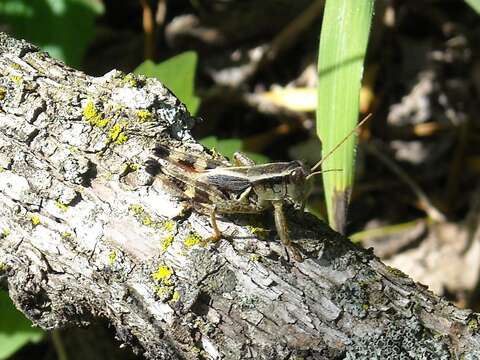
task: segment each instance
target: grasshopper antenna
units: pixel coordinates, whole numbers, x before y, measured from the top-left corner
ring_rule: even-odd
[[[315,170],[321,166],[323,162],[335,152],[349,137],[353,135],[355,131],[361,127],[367,120],[369,120],[372,115],[371,113],[370,113],[353,129],[333,148],[318,162],[311,169],[312,173],[306,177],[308,178],[312,176],[317,174],[322,173],[322,171],[314,172]]]
[[[307,180],[312,177],[316,175],[321,174],[327,172],[338,171],[342,171],[342,169],[327,169],[329,170],[325,170],[317,171],[313,172],[306,176],[306,178]]]

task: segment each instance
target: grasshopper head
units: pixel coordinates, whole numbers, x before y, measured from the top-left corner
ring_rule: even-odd
[[[312,184],[310,179],[307,179],[307,177],[310,173],[310,171],[302,162],[298,161],[292,161],[289,167],[291,168],[288,174],[287,188],[286,195],[286,201],[290,203],[297,209],[303,209],[306,201],[312,189]]]

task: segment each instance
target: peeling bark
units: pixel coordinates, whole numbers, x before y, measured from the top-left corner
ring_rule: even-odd
[[[369,251],[354,246],[346,239],[309,215],[292,212],[287,214],[292,237],[307,258],[302,263],[287,261],[285,249],[278,241],[270,214],[251,217],[230,216],[219,222],[221,229],[231,237],[211,245],[201,241],[212,233],[207,217],[196,213],[182,214],[182,206],[145,168],[156,142],[160,142],[197,151],[203,150],[190,136],[189,130],[195,123],[181,103],[158,81],[112,71],[97,79],[69,68],[30,45],[0,34],[0,277],[17,307],[37,325],[45,329],[61,328],[67,325],[87,325],[95,318],[107,319],[115,328],[118,338],[149,359],[419,359],[480,358],[478,315],[455,307],[432,293],[397,270],[385,266]]]

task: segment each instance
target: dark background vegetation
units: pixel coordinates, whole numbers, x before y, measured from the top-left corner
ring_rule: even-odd
[[[377,0],[365,67],[360,109],[362,114],[372,113],[373,117],[361,131],[358,151],[356,183],[349,214],[348,233],[363,246],[373,246],[378,256],[461,306],[479,309],[480,240],[477,229],[480,218],[480,101],[480,17],[462,0]],[[130,73],[148,58],[158,64],[186,51],[194,51],[198,60],[196,67],[194,59],[168,67],[167,75],[187,98],[199,97],[200,105],[195,115],[203,119],[194,130],[194,136],[230,155],[236,149],[264,155],[255,158],[264,161],[300,159],[312,164],[321,157],[320,144],[315,135],[314,103],[310,102],[300,111],[296,96],[305,101],[315,90],[318,41],[322,18],[322,2],[309,0],[181,0],[167,1],[129,0],[1,0],[0,5],[0,30],[33,42],[75,67],[98,77],[114,68]],[[107,324],[98,323],[88,329],[70,329],[43,336],[13,313],[5,292],[0,299],[0,349],[12,346],[20,349],[11,359],[35,358],[39,359],[72,358],[110,358],[131,357],[128,351],[115,350]],[[310,200],[310,211],[325,216],[321,186],[319,182]],[[195,75],[194,96],[189,90],[194,71]],[[44,341],[22,347],[28,340],[37,341],[40,336]]]

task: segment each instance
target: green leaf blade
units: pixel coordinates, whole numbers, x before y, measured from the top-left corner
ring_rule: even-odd
[[[210,136],[199,140],[202,145],[212,150],[213,149],[227,158],[232,159],[235,152],[240,151],[242,152],[257,164],[263,164],[269,162],[269,158],[261,154],[256,153],[243,150],[244,146],[244,142],[240,139],[230,138],[232,139],[219,139],[214,136]]]
[[[477,13],[478,14],[480,14],[480,0],[465,0],[469,6],[473,8]]]
[[[0,5],[0,23],[8,24],[10,30],[16,37],[25,39],[35,44],[44,50],[49,52],[51,56],[63,61],[72,66],[77,67],[81,64],[87,48],[95,34],[94,20],[96,16],[101,15],[104,11],[103,7],[100,2],[91,0],[1,0]]]
[[[192,51],[187,51],[160,63],[155,64],[152,60],[147,60],[138,66],[134,71],[134,73],[156,78],[162,82],[166,86],[184,103],[191,114],[195,114],[200,104],[200,99],[194,95],[195,76],[197,61],[197,54]]]
[[[204,138],[199,141],[202,145],[210,149],[215,149],[217,152],[230,159],[232,158],[234,153],[242,148],[243,145],[241,139],[219,139],[214,136],[209,136]]]
[[[28,343],[31,342],[36,343],[43,339],[44,335],[43,331],[37,328],[33,328],[31,322],[21,313],[15,308],[7,293],[4,291],[0,291],[0,315],[1,319],[0,324],[0,360],[6,359]]]
[[[317,133],[322,143],[322,153],[326,154],[344,139],[347,134],[355,127],[358,119],[359,97],[363,72],[363,64],[367,46],[373,12],[373,0],[327,0],[325,8],[320,41],[318,68],[318,94],[317,119]],[[333,171],[322,173],[329,220],[330,226],[343,233],[346,221],[346,213],[354,178],[354,160],[356,139],[352,136],[323,163],[323,169],[341,169],[341,171]]]

